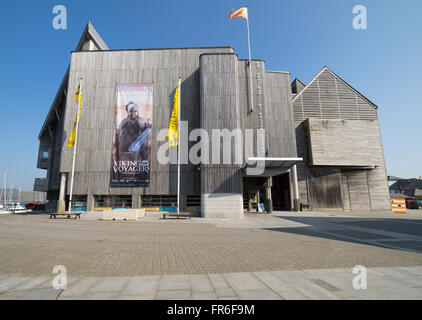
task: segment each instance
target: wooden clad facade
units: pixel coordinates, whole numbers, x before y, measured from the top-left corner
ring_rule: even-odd
[[[232,53],[233,48],[219,48],[165,49],[150,50],[73,52],[71,60],[68,95],[64,129],[68,138],[76,115],[76,109],[73,97],[79,78],[83,78],[83,104],[78,136],[78,154],[75,167],[74,193],[82,195],[91,194],[95,195],[173,194],[177,193],[177,185],[171,181],[177,181],[177,168],[172,164],[161,165],[156,156],[151,156],[151,182],[149,188],[110,188],[110,168],[116,99],[116,83],[153,83],[153,142],[151,149],[152,155],[156,155],[162,142],[158,142],[157,135],[160,130],[168,128],[173,99],[178,77],[182,77],[181,104],[181,121],[188,121],[190,129],[199,127],[199,73],[199,56],[204,53],[221,52]],[[199,194],[199,172],[195,166],[188,164],[182,166],[181,194]],[[72,172],[72,148],[63,148],[61,156],[61,172]],[[69,180],[67,190],[71,190]]]
[[[300,198],[301,202],[309,203],[313,208],[331,208],[347,210],[391,210],[384,158],[377,114],[377,106],[363,96],[325,66],[318,75],[293,98],[293,109],[297,143],[298,156],[305,160],[298,167],[298,178]],[[332,199],[337,198],[341,189],[341,201]]]
[[[52,204],[70,192],[73,148],[67,148],[66,143],[72,130],[77,111],[73,98],[79,79],[83,78],[82,97],[82,111],[79,126],[73,195],[87,197],[91,209],[95,196],[128,196],[132,198],[132,206],[142,207],[142,197],[175,195],[177,191],[177,166],[173,164],[161,164],[157,157],[158,150],[167,142],[157,140],[159,131],[168,129],[178,77],[182,77],[181,96],[181,120],[187,123],[187,132],[181,127],[180,135],[186,138],[194,129],[202,128],[208,133],[210,145],[208,162],[197,164],[190,163],[181,165],[181,202],[186,205],[188,196],[201,197],[201,206],[215,217],[222,217],[221,210],[228,212],[227,218],[243,216],[243,194],[245,185],[254,181],[266,182],[266,177],[245,182],[245,165],[248,157],[259,157],[293,159],[301,156],[304,161],[298,165],[299,194],[300,202],[308,202],[315,208],[335,208],[347,210],[383,210],[388,208],[388,189],[376,106],[360,94],[326,67],[306,86],[297,79],[293,82],[293,93],[288,72],[265,70],[264,60],[239,60],[232,47],[179,48],[126,50],[110,50],[89,23],[76,50],[72,52],[70,65],[39,136],[40,142],[38,167],[47,170],[48,198]],[[110,187],[110,168],[112,155],[117,83],[153,83],[153,103],[150,183],[148,187]],[[235,135],[226,144],[218,137],[219,145],[213,144],[213,130],[225,130]],[[265,129],[265,138],[260,148],[257,140],[256,129]],[[230,164],[221,163],[223,156],[229,148]],[[253,130],[253,141],[245,141],[247,129]],[[295,193],[278,186],[284,197]],[[185,140],[188,150],[199,142]],[[212,159],[219,153],[221,162],[212,164]],[[171,147],[168,155],[174,159],[176,149]],[[283,186],[291,187],[284,177]],[[189,158],[185,151],[181,159]],[[251,62],[252,75],[248,74]],[[235,161],[240,154],[240,162]]]

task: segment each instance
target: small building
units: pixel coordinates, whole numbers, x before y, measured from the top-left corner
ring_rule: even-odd
[[[315,209],[366,210],[391,210],[385,164],[378,118],[378,107],[328,68],[324,67],[305,87],[300,81],[295,81],[292,86],[294,96],[292,102],[298,157],[303,157],[303,162],[298,163],[299,196],[301,201],[307,202]]]
[[[390,186],[390,193],[395,195],[395,194],[399,193],[404,195],[407,197],[413,197],[422,196],[422,178],[420,177],[421,178],[401,179],[399,180]]]
[[[83,79],[82,102],[73,190],[74,199],[91,211],[107,207],[130,207],[157,210],[176,206],[177,197],[177,166],[174,161],[175,147],[165,151],[166,140],[160,135],[168,129],[178,77],[182,77],[181,96],[181,119],[185,123],[180,128],[182,155],[180,199],[182,210],[196,210],[204,217],[234,218],[243,216],[243,211],[249,209],[253,198],[265,204],[266,210],[298,210],[300,203],[308,204],[314,209],[363,210],[391,210],[377,111],[378,107],[325,66],[307,86],[297,79],[290,83],[290,72],[266,70],[264,60],[255,59],[250,62],[239,58],[232,47],[218,47],[110,50],[89,22],[76,49],[71,54],[70,64],[39,134],[40,145],[37,167],[47,171],[46,178],[36,180],[34,190],[46,191],[51,211],[63,206],[69,198],[73,149],[66,146],[75,120],[77,107],[73,99],[79,79]],[[138,124],[134,138],[123,137],[124,126],[136,120]],[[162,155],[168,155],[170,162],[163,164]],[[191,161],[197,155],[201,161]]]

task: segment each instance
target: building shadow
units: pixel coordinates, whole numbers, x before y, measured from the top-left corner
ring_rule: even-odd
[[[293,217],[275,216],[275,217],[307,225],[302,227],[286,227],[262,228],[265,230],[332,240],[348,242],[399,250],[408,251],[416,253],[422,253],[422,220],[410,219],[363,218],[357,217],[352,218],[344,217]]]

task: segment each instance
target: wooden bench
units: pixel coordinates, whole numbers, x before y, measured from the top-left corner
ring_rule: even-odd
[[[68,219],[69,217],[74,215],[76,220],[78,217],[80,220],[80,216],[81,212],[72,212],[70,213],[51,213],[50,215],[50,219],[54,217],[55,220],[56,218],[56,216],[67,216]]]
[[[167,216],[177,216],[177,218],[178,220],[180,216],[189,217],[190,220],[192,215],[190,212],[163,212],[163,218],[165,219],[167,214]]]

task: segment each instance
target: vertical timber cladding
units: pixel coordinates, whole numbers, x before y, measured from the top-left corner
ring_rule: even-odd
[[[341,184],[341,177],[340,170],[338,169],[313,168],[313,169],[308,171],[308,183],[310,203],[312,203],[312,208],[339,208],[339,209],[343,208],[343,202]]]
[[[270,71],[266,70],[264,74],[265,78],[264,89],[265,94],[264,117],[265,121],[267,148],[271,157],[297,157],[296,142],[296,138],[293,123],[293,113],[291,103],[290,73],[281,71]]]
[[[233,54],[205,54],[200,57],[200,126],[212,136],[213,129],[221,130],[226,129],[230,131],[241,128],[238,97],[237,90],[238,86],[237,63],[237,56]],[[236,152],[236,139],[231,137],[231,140],[224,143],[222,138],[219,145],[211,144],[209,155],[220,152],[220,163],[216,164],[210,163],[201,165],[201,211],[203,217],[243,217],[242,180],[241,168],[244,163],[234,164]],[[223,153],[227,151],[228,145],[230,148],[231,164],[222,164]]]
[[[159,148],[164,143],[157,140],[158,132],[163,129],[168,130],[169,119],[173,102],[174,91],[177,85],[178,76],[182,77],[181,121],[189,121],[189,130],[199,127],[199,58],[202,53],[234,52],[232,47],[220,47],[216,48],[156,49],[145,50],[72,52],[71,59],[68,90],[64,120],[64,137],[67,139],[73,125],[76,109],[73,98],[79,78],[83,77],[83,105],[79,128],[77,153],[75,169],[74,194],[85,195],[157,195],[176,194],[176,171],[168,164],[160,164],[156,156]],[[110,187],[110,162],[112,157],[113,135],[116,104],[116,83],[153,83],[153,119],[151,153],[150,187]],[[200,186],[199,172],[194,165],[182,165],[181,194],[199,194]],[[72,172],[72,149],[63,146],[59,172]],[[67,193],[70,188],[70,180],[68,178]]]

